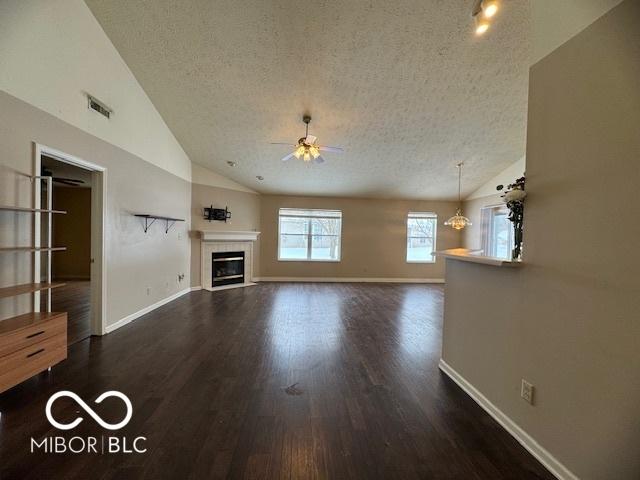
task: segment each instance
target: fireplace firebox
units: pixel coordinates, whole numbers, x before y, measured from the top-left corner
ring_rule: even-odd
[[[245,256],[243,251],[237,252],[212,252],[212,287],[241,283],[244,283],[244,264]]]

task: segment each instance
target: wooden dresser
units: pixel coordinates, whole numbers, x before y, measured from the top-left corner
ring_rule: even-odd
[[[67,355],[67,314],[52,312],[32,312],[5,320],[0,322],[0,393],[66,359]]]

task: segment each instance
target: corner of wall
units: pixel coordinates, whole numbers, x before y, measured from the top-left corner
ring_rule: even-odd
[[[191,161],[192,183],[196,183],[202,185],[244,192],[258,194],[256,191],[230,179],[208,168]]]

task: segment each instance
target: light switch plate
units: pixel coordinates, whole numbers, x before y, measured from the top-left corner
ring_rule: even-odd
[[[534,387],[534,385],[527,381],[523,379],[522,378],[521,389],[521,398],[528,402],[528,403],[533,405]]]

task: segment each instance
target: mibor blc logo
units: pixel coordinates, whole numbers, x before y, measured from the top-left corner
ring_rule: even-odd
[[[131,440],[123,436],[102,435],[85,437],[75,436],[69,438],[64,436],[52,436],[37,440],[31,437],[31,452],[40,451],[46,453],[93,453],[98,454],[121,453],[130,454],[147,452],[144,446],[147,437],[139,436]],[[75,428],[83,421],[85,417],[79,416],[69,423],[62,423],[55,419],[52,413],[52,408],[55,401],[62,397],[67,397],[73,400],[102,428],[112,431],[118,430],[126,426],[131,419],[133,411],[132,403],[126,395],[114,390],[102,393],[93,403],[99,404],[106,399],[112,397],[120,398],[127,409],[124,418],[119,422],[112,424],[105,421],[81,398],[72,391],[60,391],[51,396],[47,402],[45,410],[46,416],[51,425],[60,430],[67,431]]]

